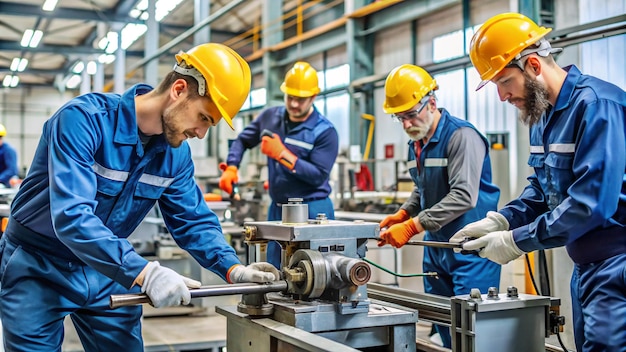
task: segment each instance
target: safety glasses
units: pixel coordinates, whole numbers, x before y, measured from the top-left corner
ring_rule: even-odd
[[[418,109],[410,110],[409,111],[398,114],[392,114],[391,117],[396,121],[400,123],[402,123],[405,121],[410,121],[416,119],[423,110],[427,105],[430,99],[431,95],[427,95],[420,101],[421,105]]]

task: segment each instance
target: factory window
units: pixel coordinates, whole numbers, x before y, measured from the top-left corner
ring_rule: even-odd
[[[463,32],[460,30],[437,37],[433,39],[433,60],[435,63],[442,62],[461,57],[469,53],[469,47],[471,39],[475,31],[480,25],[479,25],[466,29],[466,36],[467,40],[466,42],[465,51],[463,51]]]
[[[336,129],[339,137],[340,150],[343,149],[347,149],[349,142],[350,134],[349,121],[349,117],[350,98],[348,94],[344,92],[335,93],[318,97],[315,101],[315,106],[328,120],[332,122]]]
[[[253,89],[248,96],[240,110],[244,111],[256,108],[261,108],[265,107],[267,101],[266,94],[266,88],[259,88],[257,89]]]
[[[322,72],[318,72],[319,85],[322,91],[329,90],[334,88],[345,87],[349,85],[350,79],[350,72],[348,63],[325,70]]]

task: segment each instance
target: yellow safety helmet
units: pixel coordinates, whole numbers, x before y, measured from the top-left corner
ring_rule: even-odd
[[[292,68],[287,72],[284,81],[280,87],[281,91],[287,95],[304,98],[313,96],[319,93],[320,89],[318,83],[317,71],[307,62],[296,62]]]
[[[0,137],[2,137],[6,136],[6,129],[4,125],[2,124],[0,124]]]
[[[197,78],[200,96],[208,95],[221,115],[234,131],[232,119],[240,110],[248,96],[251,88],[251,72],[248,64],[237,52],[225,45],[217,43],[206,43],[197,46],[186,52],[179,52],[176,56],[177,63],[174,67],[174,71]],[[191,69],[178,66],[183,60]]]
[[[409,64],[404,64],[393,69],[388,75],[385,82],[385,100],[383,106],[384,113],[393,114],[403,112],[408,110],[414,106],[433,91],[439,89],[436,81],[422,68],[418,66]]]
[[[474,67],[478,72],[482,81],[479,85],[476,90],[481,88],[492,79],[514,59],[519,59],[519,55],[529,46],[539,41],[548,33],[553,29],[541,27],[524,15],[517,13],[504,13],[495,16],[487,20],[478,30],[474,35],[470,44],[470,58]],[[548,48],[550,47],[546,40]]]

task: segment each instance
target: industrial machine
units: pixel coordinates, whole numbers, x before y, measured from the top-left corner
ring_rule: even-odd
[[[253,221],[244,223],[244,238],[253,249],[248,251],[250,262],[263,260],[263,246],[270,240],[278,241],[283,249],[281,280],[264,284],[243,284],[207,286],[191,291],[192,297],[204,297],[241,294],[241,301],[235,306],[216,306],[216,312],[227,317],[227,350],[232,351],[268,352],[281,351],[417,351],[415,323],[420,319],[439,324],[450,326],[453,339],[453,351],[468,352],[489,350],[518,351],[541,351],[547,336],[558,331],[563,322],[558,315],[559,300],[555,298],[520,294],[511,286],[506,294],[499,294],[495,287],[484,293],[473,290],[471,294],[451,298],[409,291],[395,287],[369,283],[371,269],[365,258],[368,239],[378,238],[379,225],[373,222],[328,220],[324,214],[320,214],[314,219],[308,219],[308,207],[299,199],[291,199],[289,204],[283,204],[282,221]],[[111,297],[111,307],[150,302],[146,295],[120,295]]]
[[[256,319],[246,319],[247,316],[270,316],[274,323],[297,329],[299,336],[314,334],[319,344],[337,342],[345,348],[376,348],[388,351],[415,351],[415,324],[417,320],[417,311],[368,299],[366,286],[372,271],[364,260],[367,240],[378,236],[378,223],[354,222],[327,220],[325,214],[319,214],[316,219],[308,219],[308,207],[299,199],[290,199],[290,203],[282,205],[282,221],[248,222],[244,224],[244,233],[248,244],[257,244],[259,249],[269,240],[278,241],[284,249],[282,258],[284,279],[287,283],[287,289],[277,294],[267,294],[267,300],[251,299],[245,294],[237,307],[217,307],[215,311],[227,317],[227,347],[229,351],[268,351],[299,350],[301,343],[294,340],[294,334],[267,334],[267,327]],[[251,261],[256,261],[261,251],[250,251]],[[259,303],[264,309],[259,310]]]

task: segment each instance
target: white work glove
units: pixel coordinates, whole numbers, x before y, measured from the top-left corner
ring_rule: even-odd
[[[506,218],[502,214],[493,211],[489,211],[484,219],[468,224],[452,236],[448,241],[452,243],[458,243],[462,242],[468,238],[478,238],[484,236],[490,232],[503,231],[509,230],[509,224]]]
[[[477,239],[469,241],[463,244],[463,249],[468,251],[479,250],[479,256],[485,258],[502,265],[506,264],[524,254],[524,252],[518,248],[514,240],[512,231],[497,231],[495,232],[491,232]]]
[[[265,262],[260,262],[256,263],[253,263],[247,266],[238,265],[233,268],[229,274],[228,278],[231,283],[239,283],[252,282],[261,283],[272,282],[280,279],[280,273],[272,264]]]
[[[147,294],[151,301],[151,305],[157,308],[171,306],[176,306],[181,304],[186,305],[190,303],[191,299],[189,288],[197,288],[201,287],[201,282],[180,275],[173,270],[166,267],[161,267],[158,261],[151,261],[146,267],[141,291]]]

